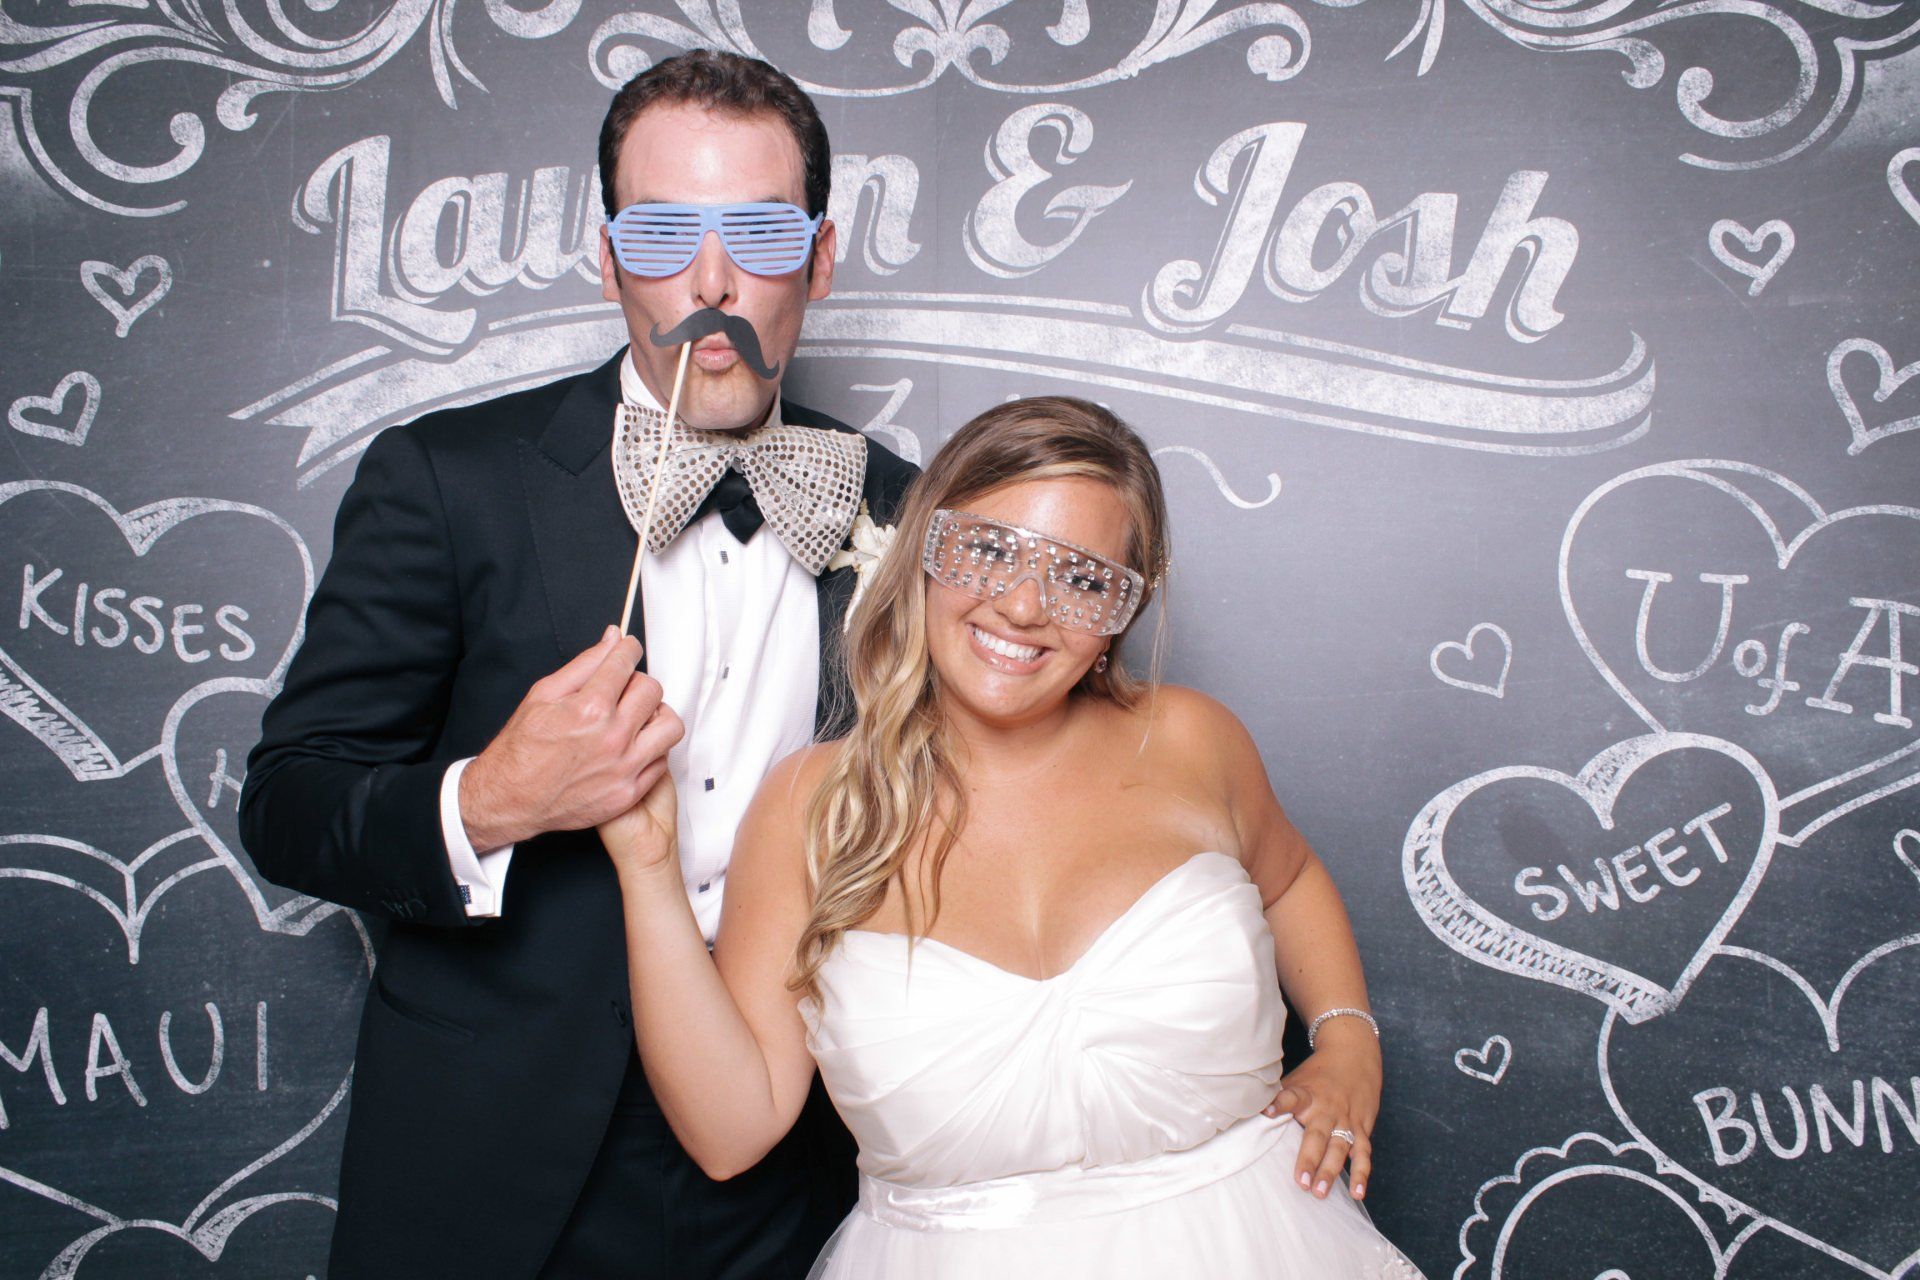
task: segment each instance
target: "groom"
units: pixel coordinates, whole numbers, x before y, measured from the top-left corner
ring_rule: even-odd
[[[853,1197],[852,1145],[818,1090],[794,1132],[755,1170],[725,1183],[708,1180],[678,1146],[650,1093],[633,1045],[619,890],[593,825],[627,808],[669,764],[679,787],[682,879],[709,942],[718,923],[734,829],[773,762],[832,727],[845,702],[836,652],[856,570],[824,568],[864,504],[875,522],[890,523],[913,468],[842,425],[777,397],[809,301],[828,295],[834,266],[827,135],[808,96],[768,64],[698,50],[656,65],[619,91],[601,128],[600,170],[607,216],[639,206],[599,248],[604,296],[622,309],[631,345],[599,370],[385,431],[368,450],[340,507],[331,562],[310,606],[305,641],[251,756],[241,808],[245,846],[268,879],[361,910],[386,926],[361,1026],[330,1276],[364,1278],[800,1277]],[[645,568],[633,639],[613,638],[636,542],[610,458],[617,430],[650,467],[684,334],[695,333],[680,409],[700,446],[679,447]],[[802,228],[789,262],[718,215],[746,202]],[[673,220],[703,219],[695,238],[659,230]]]

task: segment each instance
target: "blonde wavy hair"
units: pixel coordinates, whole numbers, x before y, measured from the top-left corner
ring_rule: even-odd
[[[806,806],[804,841],[812,898],[810,915],[797,948],[790,988],[817,996],[817,971],[842,935],[878,911],[892,883],[900,883],[910,937],[926,934],[938,918],[940,874],[968,819],[941,706],[939,678],[928,653],[922,546],[935,509],[957,508],[1012,483],[1062,477],[1084,477],[1108,484],[1130,515],[1126,562],[1149,580],[1133,624],[1150,606],[1168,566],[1168,521],[1159,471],[1143,441],[1112,412],[1082,399],[1050,396],[1014,401],[988,410],[967,423],[947,442],[906,494],[891,550],[875,567],[851,617],[843,650],[857,719]],[[1105,672],[1089,669],[1071,693],[1137,707],[1158,681],[1165,614],[1161,611],[1147,680],[1129,674],[1119,653],[1127,632],[1115,637]],[[934,841],[916,887],[907,883],[906,865],[913,851],[929,838]],[[925,906],[923,923],[916,925],[916,893]]]

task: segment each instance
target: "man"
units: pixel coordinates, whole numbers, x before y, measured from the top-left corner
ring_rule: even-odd
[[[624,313],[632,346],[597,371],[386,431],[367,452],[339,513],[332,560],[310,607],[305,644],[267,715],[241,800],[245,846],[269,879],[355,908],[388,924],[362,1022],[330,1274],[339,1277],[800,1277],[853,1196],[852,1146],[818,1092],[794,1133],[758,1168],[725,1184],[708,1180],[677,1147],[634,1055],[617,882],[593,826],[630,806],[671,762],[680,794],[683,874],[697,916],[712,940],[735,826],[766,770],[844,713],[836,650],[856,571],[821,571],[863,504],[887,524],[913,469],[845,427],[777,398],[808,304],[831,289],[836,232],[824,219],[831,163],[824,128],[806,95],[766,63],[699,50],[658,64],[615,96],[599,141],[604,204],[618,240],[601,235],[602,290]],[[643,471],[652,466],[680,352],[673,331],[695,332],[673,448],[631,638],[615,637],[649,476],[617,487],[611,440]],[[768,257],[769,226],[799,235],[794,255]]]

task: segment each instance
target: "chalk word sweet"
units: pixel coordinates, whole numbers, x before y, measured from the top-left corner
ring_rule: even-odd
[[[1539,866],[1525,866],[1512,880],[1515,893],[1532,900],[1529,909],[1536,919],[1547,923],[1563,917],[1575,902],[1589,916],[1604,908],[1615,913],[1630,905],[1649,903],[1667,889],[1685,888],[1700,879],[1706,866],[1728,867],[1731,856],[1712,825],[1730,814],[1733,806],[1723,802],[1687,821],[1680,830],[1702,837],[1713,858],[1710,863],[1699,858],[1688,844],[1676,842],[1676,828],[1669,826],[1610,857],[1592,859],[1595,878],[1562,862],[1550,872]],[[1554,883],[1554,876],[1567,887]]]
[[[1654,734],[1629,739],[1601,751],[1575,774],[1525,764],[1494,769],[1456,783],[1427,803],[1410,826],[1403,845],[1403,877],[1416,912],[1435,935],[1464,956],[1488,967],[1592,996],[1636,1024],[1675,1009],[1745,908],[1767,871],[1777,840],[1778,798],[1770,778],[1754,757],[1729,741],[1693,734]],[[1672,795],[1715,795],[1711,805],[1666,817]],[[1539,858],[1538,851],[1596,846],[1619,852]],[[1651,832],[1620,851],[1617,830]]]

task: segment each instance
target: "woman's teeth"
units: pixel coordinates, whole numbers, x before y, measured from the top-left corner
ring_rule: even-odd
[[[976,626],[971,626],[972,635],[984,647],[993,652],[1017,661],[1028,662],[1035,660],[1045,651],[1039,647],[1014,644],[991,634]]]

